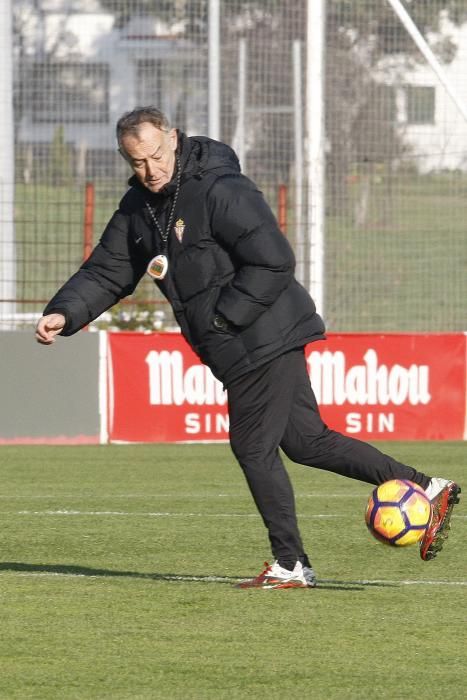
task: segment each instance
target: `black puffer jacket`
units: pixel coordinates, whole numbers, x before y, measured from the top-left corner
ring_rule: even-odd
[[[200,358],[224,384],[287,351],[323,337],[324,326],[308,293],[294,278],[294,255],[262,195],[251,181],[241,174],[237,158],[228,146],[204,137],[189,137],[179,134],[179,152],[181,164],[181,187],[175,210],[174,222],[181,239],[171,230],[168,243],[169,273],[157,284],[172,306],[183,334]],[[152,258],[162,251],[162,242],[148,211],[147,202],[153,207],[164,231],[175,190],[175,178],[161,193],[153,194],[132,177],[129,189],[112,217],[91,256],[49,302],[43,314],[61,311],[67,320],[63,335],[71,335],[133,291]],[[215,328],[213,321],[216,313],[225,318],[229,324],[223,329]]]

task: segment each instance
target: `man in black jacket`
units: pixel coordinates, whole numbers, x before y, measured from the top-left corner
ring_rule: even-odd
[[[448,529],[452,510],[461,488],[451,481],[429,477],[362,442],[332,431],[322,422],[306,369],[304,345],[324,338],[324,325],[309,294],[294,278],[294,255],[256,184],[241,174],[237,157],[228,146],[205,137],[189,137],[171,128],[165,115],[151,106],[123,114],[116,127],[120,152],[134,171],[128,190],[90,257],[50,301],[36,327],[36,340],[48,346],[57,334],[72,335],[133,291],[143,275],[148,272],[169,301],[186,340],[227,389],[230,424],[230,442],[267,529],[275,562],[259,575],[241,586],[267,588],[312,587],[317,583],[298,530],[292,487],[278,449],[296,462],[375,484],[399,477],[420,484],[434,504],[432,520],[419,548],[423,560],[432,559],[441,548]]]

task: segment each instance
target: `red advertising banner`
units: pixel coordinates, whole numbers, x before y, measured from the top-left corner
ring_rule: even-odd
[[[466,337],[462,334],[391,334],[387,335],[355,334],[349,335],[330,335],[326,342],[307,346],[307,356],[311,382],[319,403],[322,416],[329,426],[345,434],[368,440],[380,439],[391,440],[455,440],[464,438],[466,403]]]
[[[228,439],[227,395],[222,386],[206,366],[202,364],[179,333],[109,333],[109,418],[108,425],[110,441],[145,442],[211,441]]]
[[[321,408],[322,416],[329,426],[345,434],[367,440],[456,440],[465,438],[466,408],[466,336],[462,334],[354,334],[332,335],[325,341],[311,344],[305,348],[311,382]],[[143,442],[224,441],[228,439],[227,396],[221,384],[200,361],[178,333],[109,333],[109,405],[108,428],[110,441]]]

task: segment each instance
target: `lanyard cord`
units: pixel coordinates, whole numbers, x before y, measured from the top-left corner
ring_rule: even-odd
[[[156,228],[160,235],[163,245],[163,251],[167,252],[167,242],[172,225],[176,206],[180,190],[181,180],[181,163],[178,155],[175,156],[177,167],[176,188],[165,232],[162,228],[157,218],[155,211],[148,201],[145,201],[146,206],[150,214],[152,220]]]

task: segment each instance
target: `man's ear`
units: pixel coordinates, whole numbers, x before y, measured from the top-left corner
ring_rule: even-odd
[[[169,140],[170,150],[175,151],[177,147],[178,141],[177,131],[175,128],[171,128],[169,132]]]

